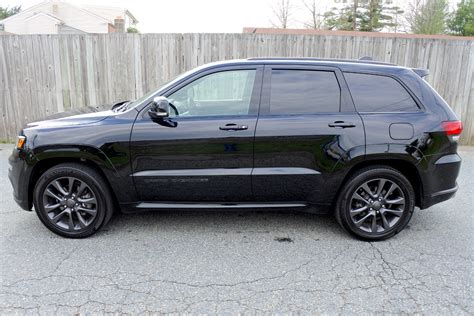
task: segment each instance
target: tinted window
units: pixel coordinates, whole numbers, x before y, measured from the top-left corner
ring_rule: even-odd
[[[348,84],[354,102],[358,111],[363,112],[389,112],[412,111],[416,111],[419,109],[411,96],[401,84],[395,79],[385,76],[365,74],[345,73],[344,75]]]
[[[169,101],[179,110],[179,116],[202,116],[225,115],[243,115],[248,114],[250,105],[251,96],[253,88],[256,70],[236,70],[234,71],[226,71],[209,74],[194,81],[177,91],[168,97]],[[171,110],[171,115],[175,112]]]
[[[270,113],[275,114],[306,114],[322,112],[338,112],[340,107],[340,88],[334,72],[328,71],[287,70],[273,70],[271,80],[270,107]]]

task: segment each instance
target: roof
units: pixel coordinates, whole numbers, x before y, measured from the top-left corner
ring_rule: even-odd
[[[80,7],[102,17],[108,20],[112,23],[113,23],[115,19],[120,17],[124,19],[127,15],[135,24],[139,22],[138,21],[127,9],[119,7],[98,6],[96,5],[83,5]]]
[[[114,20],[117,18],[122,18],[123,20],[127,14],[134,23],[138,23],[138,21],[128,10],[124,8],[114,7],[98,6],[90,5],[77,5],[66,1],[58,0],[52,1],[44,1],[39,3],[5,19],[0,21],[3,22],[20,15],[23,15],[29,12],[33,11],[40,6],[44,4],[58,4],[70,6],[80,10],[87,14],[95,16],[109,23],[114,24]],[[52,16],[55,18],[60,20],[60,17]]]
[[[42,2],[26,9],[20,11],[20,12],[10,16],[2,20],[0,20],[2,23],[9,20],[14,18],[15,17],[19,17],[17,16],[23,15],[28,12],[32,11],[43,4],[45,2]]]
[[[59,23],[63,23],[63,21],[59,18],[51,14],[43,12],[38,12],[36,13],[35,13],[31,16],[25,19],[25,21],[36,18],[40,16],[44,16],[53,20]]]

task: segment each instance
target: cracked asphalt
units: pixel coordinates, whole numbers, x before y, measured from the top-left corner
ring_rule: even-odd
[[[298,312],[304,314],[324,313],[329,314],[380,313],[473,314],[473,256],[474,148],[462,147],[459,152],[464,161],[459,179],[460,190],[455,198],[426,210],[415,212],[408,228],[389,241],[370,243],[356,240],[347,235],[331,217],[293,212],[165,212],[115,216],[103,231],[88,239],[74,240],[58,237],[45,228],[33,213],[23,211],[14,203],[7,175],[7,161],[12,145],[0,145],[0,152],[0,269],[0,314],[75,314],[116,313],[145,314],[162,313],[253,314]]]

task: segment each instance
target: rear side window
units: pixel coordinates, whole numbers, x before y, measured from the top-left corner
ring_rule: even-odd
[[[293,70],[273,70],[271,78],[270,109],[270,114],[308,114],[324,112],[339,112],[340,107],[341,91],[335,73],[331,71]]]
[[[359,112],[409,112],[418,111],[418,107],[412,97],[398,81],[390,77],[386,76],[354,73],[344,73],[351,94],[356,107]]]

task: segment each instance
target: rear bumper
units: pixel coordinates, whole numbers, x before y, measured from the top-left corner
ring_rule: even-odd
[[[456,193],[458,189],[458,185],[456,183],[455,187],[448,189],[436,192],[424,197],[422,203],[423,204],[419,207],[422,209],[428,208],[435,204],[445,201],[455,196]]]
[[[434,161],[429,163],[429,167],[423,174],[423,196],[421,200],[420,206],[421,210],[427,208],[433,205],[447,200],[455,196],[458,189],[458,186],[456,181],[461,167],[461,158],[456,154],[448,154],[440,157]]]

